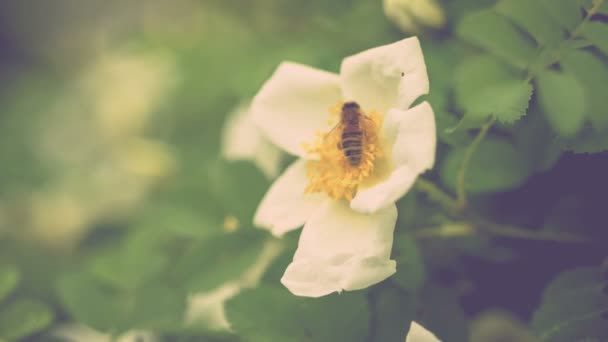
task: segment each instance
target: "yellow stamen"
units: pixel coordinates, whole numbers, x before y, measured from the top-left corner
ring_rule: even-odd
[[[335,200],[343,199],[351,200],[355,195],[360,184],[374,172],[375,161],[383,156],[382,150],[378,136],[378,129],[381,125],[381,117],[376,111],[365,112],[368,119],[362,118],[360,122],[363,134],[361,161],[356,167],[350,164],[340,147],[342,128],[339,124],[335,129],[327,132],[317,132],[317,139],[311,144],[304,144],[304,149],[313,156],[307,163],[307,172],[310,182],[305,191],[307,193],[325,193]],[[342,103],[329,107],[330,119],[334,124],[339,121]]]

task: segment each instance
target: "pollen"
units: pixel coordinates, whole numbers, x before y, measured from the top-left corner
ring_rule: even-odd
[[[304,193],[325,193],[330,197],[337,200],[344,199],[350,201],[356,195],[358,187],[362,182],[373,174],[376,161],[383,156],[378,135],[378,131],[381,126],[381,118],[378,112],[373,111],[365,112],[367,119],[361,119],[360,123],[362,131],[361,159],[357,166],[351,165],[340,146],[343,127],[336,123],[340,121],[340,110],[342,102],[329,108],[329,121],[335,125],[333,129],[323,132],[317,132],[315,141],[309,144],[303,144],[304,149],[311,156],[307,163],[307,175],[310,181]]]

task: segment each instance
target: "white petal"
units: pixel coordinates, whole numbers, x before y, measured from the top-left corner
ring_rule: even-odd
[[[393,161],[396,165],[407,165],[415,171],[420,173],[428,169],[432,168],[435,159],[436,141],[436,131],[434,113],[429,103],[426,101],[406,111],[399,111],[400,122],[398,132],[392,148],[391,154]]]
[[[429,85],[425,62],[419,42],[416,37],[411,37],[392,44],[374,48],[344,59],[341,68],[341,78],[344,100],[353,100],[359,102],[364,110],[375,110],[385,114],[389,108],[395,108],[406,109],[421,95],[428,93]]]
[[[284,62],[277,69],[255,97],[251,109],[255,121],[267,138],[273,143],[293,155],[304,156],[302,144],[313,142],[318,131],[329,129],[329,108],[340,101],[341,94],[339,77],[335,74],[291,62]]]
[[[395,202],[401,197],[410,189],[419,173],[414,172],[407,166],[401,166],[391,172],[388,178],[374,185],[373,187],[365,189],[359,189],[357,193],[350,204],[351,208],[356,211],[361,213],[368,214],[373,213]]]
[[[441,342],[436,336],[417,323],[413,321],[410,326],[410,329],[406,338],[405,342]]]
[[[383,136],[384,144],[390,146],[391,164],[394,168],[387,178],[367,188],[360,188],[351,202],[351,209],[364,213],[371,213],[396,201],[408,192],[419,174],[432,167],[434,163],[436,144],[436,136],[434,116],[432,109],[426,101],[406,111],[394,109],[390,110],[384,121],[383,128]]]
[[[221,152],[224,159],[232,161],[243,160],[248,160],[253,161],[260,170],[270,179],[277,176],[280,167],[282,154],[279,148],[270,143],[261,133],[254,121],[249,109],[249,105],[244,104],[238,106],[227,118],[223,127]]]
[[[276,236],[280,236],[303,225],[313,212],[321,206],[326,198],[326,196],[321,194],[305,194],[304,191],[308,183],[308,179],[306,175],[305,161],[301,159],[293,163],[272,185],[262,200],[257,209],[254,219],[254,225],[270,230]]]
[[[395,224],[397,216],[396,206],[390,206],[371,215],[365,215],[352,211],[345,202],[330,201],[306,222],[299,241],[299,245],[292,262],[287,268],[281,282],[294,294],[299,296],[318,297],[337,291],[362,289],[384,280],[396,271],[395,261],[390,259]]]

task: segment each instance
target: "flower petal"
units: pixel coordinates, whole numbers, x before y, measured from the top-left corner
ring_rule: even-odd
[[[417,323],[412,320],[408,334],[406,338],[405,342],[441,342],[436,336]]]
[[[241,160],[252,160],[260,170],[270,179],[276,177],[279,171],[282,155],[280,149],[269,142],[261,133],[259,129],[255,124],[248,105],[240,105],[228,116],[223,127],[221,152],[224,159],[232,161]]]
[[[340,74],[344,98],[346,100],[353,100],[359,102],[365,110],[373,110],[385,113],[391,108],[407,109],[419,96],[428,93],[429,83],[425,63],[419,42],[416,37],[411,37],[392,44],[371,49],[347,58],[343,60]]]
[[[390,110],[384,121],[383,128],[384,144],[390,146],[391,156],[391,164],[395,168],[387,178],[367,188],[360,188],[351,202],[351,209],[364,213],[371,213],[396,201],[404,195],[410,189],[418,175],[433,166],[435,157],[436,139],[436,133],[434,115],[431,107],[426,101],[406,111],[394,109]]]
[[[432,168],[435,159],[436,141],[436,131],[434,115],[433,111],[429,103],[426,101],[406,111],[399,111],[400,118],[398,132],[391,149],[392,162],[398,165],[407,165],[415,171],[420,173],[428,169]]]
[[[295,295],[311,297],[320,297],[336,291],[362,289],[384,280],[396,271],[395,261],[390,259],[395,224],[397,216],[396,206],[390,206],[371,215],[365,215],[352,211],[345,202],[330,201],[322,208],[314,213],[305,225],[299,240],[299,245],[292,262],[287,268],[281,282]]]
[[[341,99],[340,83],[338,75],[303,65],[289,62],[283,62],[261,89],[254,99],[251,108],[252,114],[256,123],[271,142],[292,154],[304,157],[303,143],[311,143],[315,138],[318,131],[329,129],[329,108]]]
[[[370,188],[364,189],[359,189],[349,206],[354,210],[364,214],[369,214],[374,213],[383,208],[395,202],[401,197],[410,189],[418,175],[411,169],[407,166],[401,166],[394,170],[388,178]]]
[[[270,230],[276,236],[280,236],[303,225],[313,212],[322,206],[327,197],[321,194],[305,194],[304,191],[308,183],[306,174],[305,161],[301,159],[293,163],[271,186],[258,207],[254,219],[254,225]]]

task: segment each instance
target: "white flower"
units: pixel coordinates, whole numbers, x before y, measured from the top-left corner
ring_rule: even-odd
[[[427,27],[437,29],[445,25],[446,19],[442,7],[434,0],[383,0],[383,6],[385,14],[390,20],[404,32],[409,33],[417,33]]]
[[[230,161],[247,160],[253,161],[256,166],[265,174],[267,178],[272,179],[276,177],[280,170],[281,160],[283,153],[262,135],[250,114],[249,106],[245,104],[241,104],[232,112],[228,116],[223,127],[221,153],[223,158]]]
[[[417,323],[412,320],[408,334],[406,338],[405,342],[440,342],[440,340],[433,334]]]
[[[396,267],[390,255],[397,212],[395,202],[409,190],[419,174],[433,167],[436,141],[434,115],[426,101],[409,108],[418,97],[428,92],[429,84],[422,52],[417,38],[413,37],[392,44],[371,49],[344,59],[339,75],[289,62],[282,63],[256,96],[251,107],[253,118],[264,134],[276,145],[299,158],[272,185],[257,209],[253,223],[279,236],[304,225],[297,250],[282,279],[283,284],[295,295],[318,297],[337,291],[361,289],[381,281],[393,274]],[[364,136],[360,164],[352,166],[338,145],[340,139],[339,129],[332,130],[340,118],[339,112],[344,101],[356,101],[371,120],[361,119]]]

